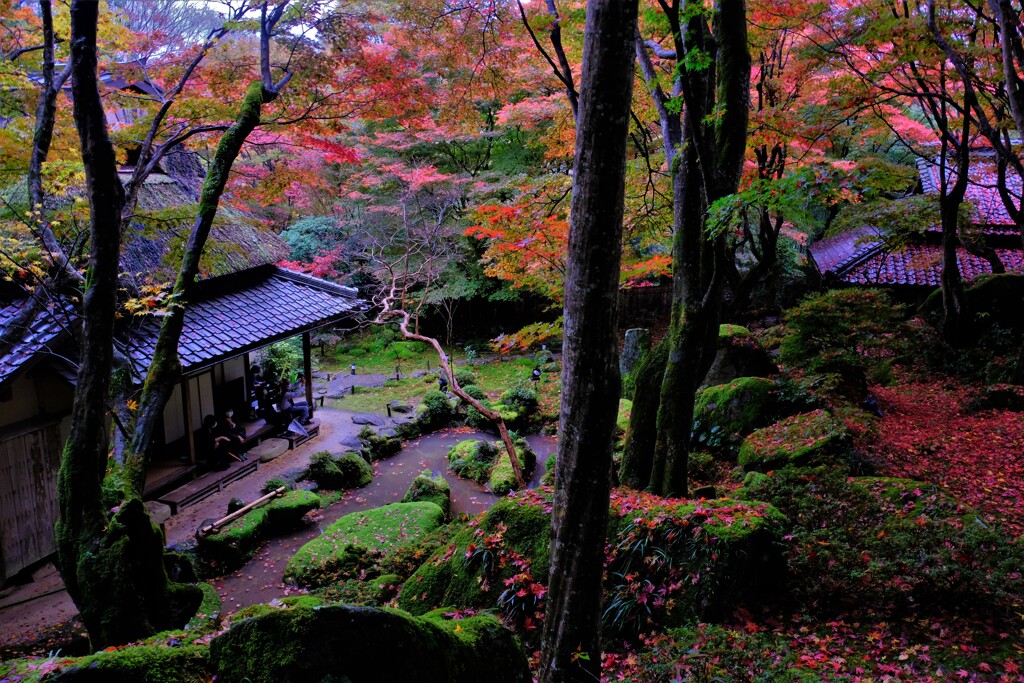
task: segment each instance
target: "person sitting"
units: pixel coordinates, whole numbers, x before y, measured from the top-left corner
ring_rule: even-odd
[[[291,419],[290,414],[281,413],[278,409],[277,402],[272,397],[271,393],[266,386],[262,386],[257,389],[257,395],[258,415],[265,420],[268,424],[272,425],[279,430],[284,428]]]
[[[278,411],[281,413],[289,416],[288,423],[293,419],[299,420],[301,424],[308,424],[310,420],[309,406],[306,404],[304,395],[300,397],[297,392],[289,391],[289,387],[286,380],[282,379],[279,386],[280,394],[277,405]]]
[[[229,450],[233,453],[237,453],[238,457],[242,460],[247,460],[245,444],[246,438],[245,429],[233,420],[233,410],[229,409],[224,412],[223,417],[218,426],[217,435],[227,437]]]
[[[216,430],[218,422],[213,415],[207,415],[204,419],[202,426],[196,433],[196,450],[198,460],[214,471],[227,469],[233,459],[238,459],[230,451],[229,437],[218,435]]]

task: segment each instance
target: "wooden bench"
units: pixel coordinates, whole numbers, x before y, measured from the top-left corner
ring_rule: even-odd
[[[171,515],[177,514],[178,510],[196,502],[214,493],[222,490],[225,485],[256,471],[259,465],[259,459],[250,459],[245,461],[233,461],[229,467],[222,471],[212,471],[200,476],[187,484],[155,499],[159,502],[167,504],[171,509]]]
[[[148,470],[144,490],[144,497],[155,494],[177,482],[186,478],[191,479],[196,469],[196,465],[177,463],[167,465],[154,463]]]
[[[274,435],[277,430],[274,425],[270,424],[264,418],[260,418],[250,422],[246,422],[241,425],[245,431],[245,447],[248,448],[259,443],[264,439]]]

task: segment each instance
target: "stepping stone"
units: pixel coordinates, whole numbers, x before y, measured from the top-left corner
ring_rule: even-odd
[[[145,506],[153,523],[158,525],[162,525],[170,519],[171,515],[171,510],[170,506],[154,500],[145,502]]]
[[[370,414],[352,415],[352,421],[354,424],[361,425],[384,426],[386,423],[386,417]]]
[[[251,458],[258,458],[260,462],[268,462],[278,457],[284,453],[289,449],[289,443],[286,439],[278,438],[270,438],[265,440],[257,446],[250,448],[247,455]]]

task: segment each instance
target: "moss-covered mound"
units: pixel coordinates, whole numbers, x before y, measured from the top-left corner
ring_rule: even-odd
[[[459,477],[482,483],[487,480],[498,454],[498,448],[491,442],[476,440],[464,440],[452,447],[448,452],[449,469]]]
[[[221,571],[232,571],[244,565],[253,555],[257,547],[262,541],[296,528],[307,513],[320,507],[320,499],[315,493],[303,490],[287,491],[282,497],[273,499],[267,503],[250,511],[213,534],[201,535],[198,540],[198,551],[201,558],[217,567]]]
[[[682,503],[623,489],[613,493],[609,538],[604,624],[608,631],[617,634],[631,634],[646,631],[652,626],[676,625],[718,619],[727,614],[738,604],[758,599],[766,588],[772,588],[783,574],[784,565],[779,544],[784,517],[770,504],[723,499]]]
[[[802,466],[832,463],[844,447],[847,435],[843,425],[825,411],[820,409],[811,412],[794,415],[766,428],[755,431],[744,440],[739,451],[738,462],[746,470],[768,471],[788,466]]]
[[[321,536],[304,545],[290,561],[285,571],[285,578],[307,587],[322,586],[353,575],[393,549],[414,542],[443,523],[444,515],[440,507],[430,502],[393,504],[344,516],[327,528]]]
[[[358,434],[363,443],[363,447],[361,451],[365,460],[371,462],[389,457],[398,453],[402,447],[402,439],[397,436],[387,436],[379,434],[371,427],[366,427]]]
[[[319,488],[327,490],[344,490],[364,487],[371,483],[373,476],[373,469],[364,458],[355,453],[345,453],[336,456],[327,451],[320,451],[311,455],[309,468],[305,478],[316,482]]]
[[[744,327],[738,325],[722,324],[719,330],[718,349],[710,369],[704,381],[705,385],[711,386],[728,383],[739,377],[768,376],[777,373],[777,368],[769,355]]]
[[[499,452],[487,480],[487,485],[490,491],[497,495],[506,495],[516,488],[517,484],[513,468],[507,452],[500,441],[494,443]],[[516,439],[514,443],[516,452],[523,472],[524,479],[528,479],[536,464],[537,454],[529,448],[524,439]]]
[[[46,681],[71,683],[205,683],[211,679],[208,670],[208,647],[184,645],[175,647],[138,645],[99,653],[78,659],[62,667],[59,674],[48,676]]]
[[[531,676],[526,659],[513,635],[492,616],[479,616],[450,622],[439,616],[417,618],[395,611],[340,605],[333,605],[314,609],[299,607],[275,611],[236,625],[211,643],[211,659],[216,668],[218,681],[229,683],[306,683],[312,681],[350,681],[354,683],[375,683],[379,681],[416,681],[420,683],[529,683]]]
[[[436,504],[443,510],[445,520],[451,518],[451,489],[444,477],[439,474],[435,476],[430,470],[426,470],[415,478],[401,502],[405,503],[414,502],[430,502]]]
[[[449,606],[475,608],[494,607],[506,581],[521,569],[514,561],[525,560],[536,579],[546,583],[549,559],[550,512],[544,503],[531,498],[525,499],[504,498],[481,517],[475,528],[468,528],[460,532],[447,544],[432,555],[405,583],[398,601],[398,606],[414,614],[423,614],[437,608]]]
[[[755,430],[770,424],[775,413],[774,384],[771,380],[759,377],[742,377],[725,384],[706,387],[697,393],[694,409],[693,437],[698,447],[720,455],[734,455],[744,437]]]

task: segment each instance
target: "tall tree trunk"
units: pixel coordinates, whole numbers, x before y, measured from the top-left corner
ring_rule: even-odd
[[[549,593],[541,645],[541,682],[596,681],[600,676],[601,648],[600,635],[603,558],[607,524],[613,439],[620,387],[617,344],[617,297],[624,198],[625,160],[634,72],[633,62],[638,5],[637,0],[593,0],[588,3],[574,166],[574,180],[565,286],[563,367],[558,456],[556,460]]]
[[[266,88],[262,82],[254,82],[248,88],[236,121],[221,139],[203,186],[197,216],[187,241],[177,277],[171,293],[168,314],[163,318],[151,365],[144,384],[135,429],[126,457],[125,480],[127,496],[142,497],[147,466],[158,446],[153,436],[162,420],[164,408],[180,378],[180,364],[178,346],[183,328],[185,311],[195,286],[200,260],[217,212],[220,198],[226,186],[231,168],[246,138],[259,125],[262,105],[277,98],[277,91]]]
[[[619,473],[619,479],[623,486],[643,490],[651,484],[655,443],[657,435],[656,418],[660,402],[660,392],[667,356],[667,342],[663,341],[645,355],[636,369],[633,403]]]
[[[113,339],[120,252],[120,215],[125,198],[98,90],[96,44],[98,3],[76,0],[71,7],[72,86],[74,113],[80,139],[90,211],[90,257],[83,303],[80,361],[72,413],[71,434],[63,452],[58,478],[58,518],[55,530],[58,563],[66,588],[79,609],[94,648],[124,643],[175,625],[175,614],[198,607],[201,597],[200,589],[169,584],[163,562],[162,537],[139,500],[129,502],[109,518],[102,506],[100,492],[108,458],[106,404],[113,358]]]
[[[675,41],[675,50],[652,47],[658,55],[674,58],[678,64],[675,90],[682,94],[685,108],[681,145],[670,139],[678,118],[665,104],[661,88],[651,87],[666,138],[664,142],[673,177],[674,226],[673,259],[673,303],[667,359],[660,392],[655,449],[649,489],[661,495],[686,496],[688,484],[688,458],[695,394],[712,362],[716,348],[722,289],[728,265],[724,237],[708,235],[705,229],[706,210],[715,201],[737,190],[746,147],[751,62],[746,39],[745,0],[718,0],[712,9],[709,27],[702,2],[687,0],[683,8],[662,4]],[[697,68],[688,65],[688,55],[697,54],[711,58],[711,63]],[[652,71],[641,54],[642,71],[650,84]]]

